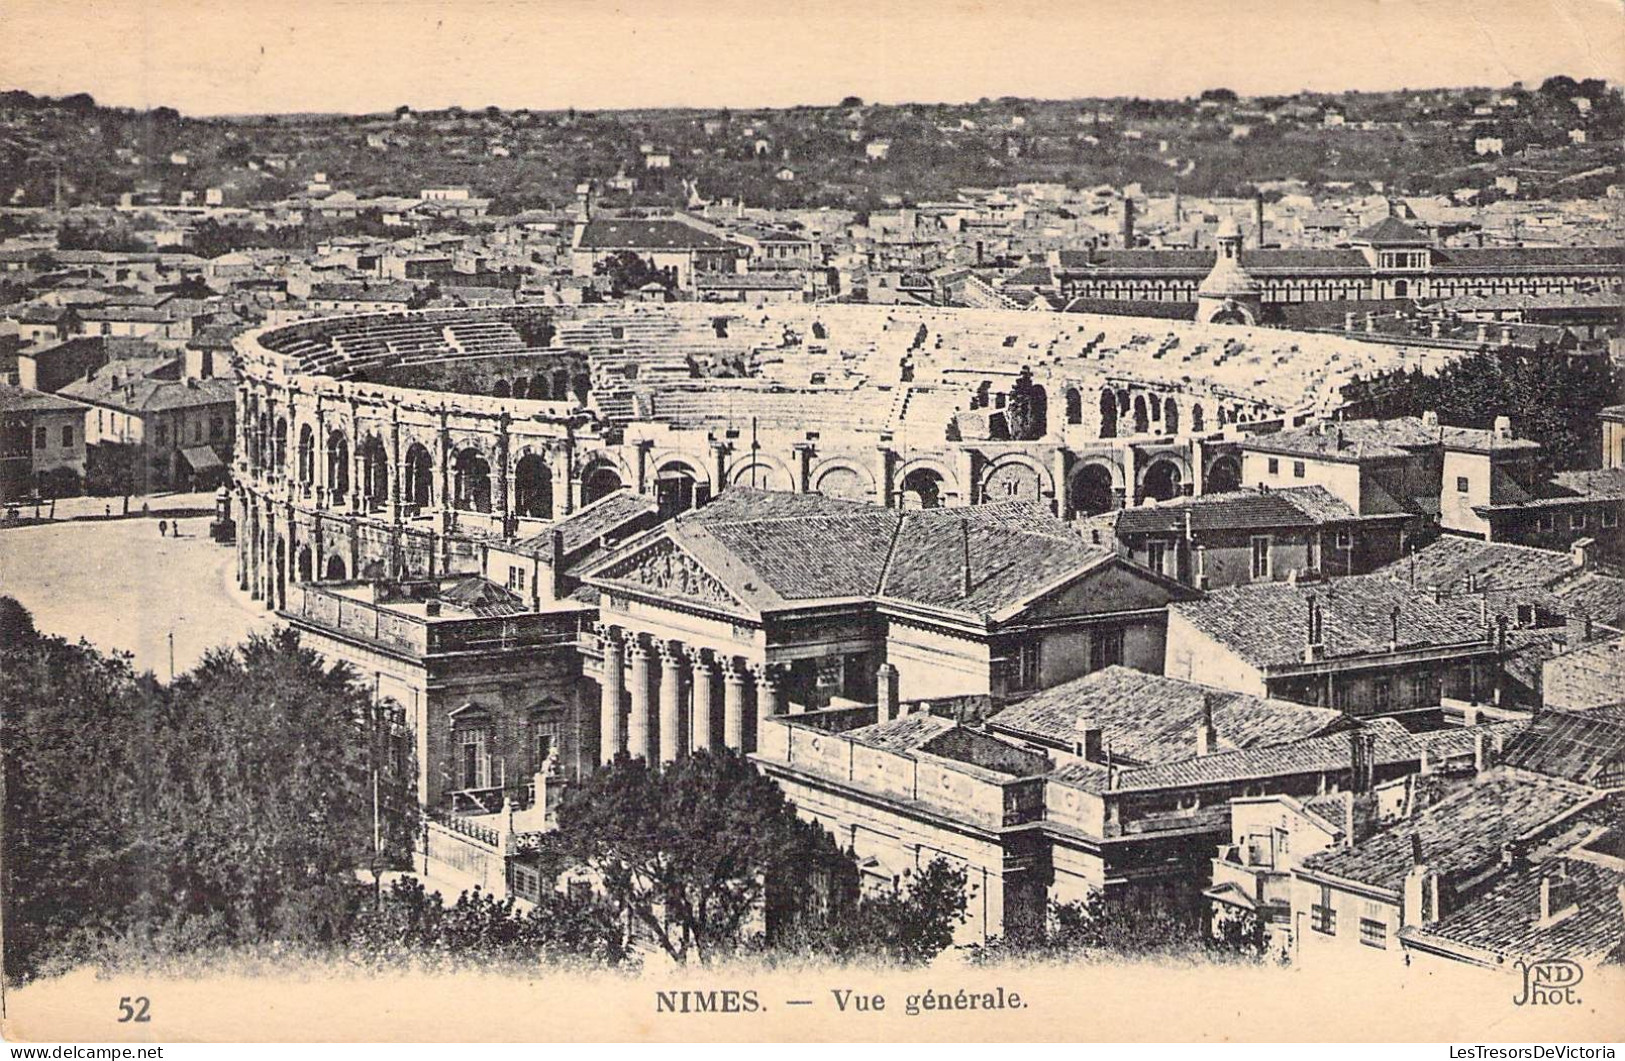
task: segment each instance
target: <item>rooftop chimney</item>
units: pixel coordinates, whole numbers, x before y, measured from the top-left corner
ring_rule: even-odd
[[[1074,744],[1074,753],[1088,761],[1097,763],[1104,762],[1106,758],[1104,750],[1103,731],[1101,727],[1086,724],[1085,720],[1080,719],[1075,730],[1077,738]]]
[[[1322,628],[1322,618],[1317,598],[1312,594],[1307,597],[1307,613],[1306,636],[1304,655],[1305,662],[1311,662],[1319,658],[1323,651]]]
[[[1588,566],[1590,550],[1594,544],[1594,539],[1587,537],[1572,542],[1570,550],[1572,563],[1577,568],[1583,569]]]
[[[1211,754],[1217,750],[1218,736],[1214,719],[1215,694],[1204,691],[1200,716],[1196,728],[1196,755],[1203,756]]]
[[[877,709],[878,721],[885,722],[898,717],[899,699],[899,673],[896,666],[884,662],[877,670]]]
[[[1424,860],[1420,834],[1412,832],[1411,836],[1413,865],[1404,877],[1402,919],[1404,925],[1426,925],[1438,919],[1440,913],[1438,899],[1438,875],[1428,867]]]
[[[1375,734],[1361,728],[1357,727],[1350,730],[1351,792],[1363,794],[1371,790],[1374,779]]]
[[[1513,437],[1511,427],[1510,418],[1504,415],[1495,417],[1493,424],[1493,436],[1497,439],[1504,440],[1508,440]]]
[[[1401,608],[1398,604],[1392,607],[1390,615],[1391,625],[1390,651],[1397,651],[1400,639],[1400,626]]]
[[[1421,419],[1424,426],[1431,428],[1436,428],[1440,425],[1437,410],[1427,410],[1422,413]]]
[[[970,597],[973,587],[970,548],[969,523],[963,518],[960,522],[962,543],[962,596]]]

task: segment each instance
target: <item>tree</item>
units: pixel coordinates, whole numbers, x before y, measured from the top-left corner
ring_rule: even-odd
[[[639,290],[651,282],[659,283],[669,291],[675,286],[675,278],[670,269],[658,269],[630,250],[623,250],[598,262],[594,268],[595,275],[609,278],[615,297]]]
[[[611,900],[632,918],[637,928],[676,962],[707,961],[739,949],[754,935],[755,920],[771,904],[781,911],[812,906],[805,896],[816,875],[808,871],[839,856],[821,829],[800,821],[779,788],[745,760],[732,752],[698,752],[657,770],[623,756],[568,792],[559,810],[558,829],[545,838],[551,858],[587,866],[598,876]]]
[[[841,100],[840,107],[844,109],[859,108],[864,107],[864,102],[862,98],[857,96],[847,96]]]
[[[967,895],[967,872],[938,857],[912,876],[907,887],[864,897],[849,916],[831,923],[826,933],[826,949],[836,956],[870,962],[880,961],[906,965],[924,965],[952,944],[955,928],[966,921]]]
[[[1035,383],[1029,366],[1024,366],[1010,392],[1005,411],[1010,439],[1020,441],[1030,441],[1042,438],[1047,433],[1047,393],[1041,385]]]

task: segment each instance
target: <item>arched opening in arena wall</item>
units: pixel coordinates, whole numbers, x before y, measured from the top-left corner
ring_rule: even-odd
[[[1201,432],[1205,430],[1204,421],[1204,411],[1202,405],[1198,403],[1193,405],[1191,411],[1191,432]]]
[[[1182,494],[1182,474],[1177,464],[1170,460],[1158,459],[1147,466],[1142,481],[1142,493],[1145,498],[1165,501]]]
[[[325,577],[327,581],[344,581],[347,576],[346,564],[340,556],[335,555],[328,558]]]
[[[611,466],[602,464],[591,469],[583,475],[581,491],[583,505],[590,504],[619,489],[623,488],[624,484],[619,473]]]
[[[342,432],[335,431],[330,435],[327,451],[327,481],[330,494],[336,499],[341,498],[349,493],[350,486],[349,455],[348,441]]]
[[[1214,459],[1208,467],[1204,479],[1204,493],[1222,493],[1235,491],[1241,489],[1241,470],[1239,462],[1232,456],[1221,456]]]
[[[697,471],[682,461],[669,461],[658,468],[656,479],[656,498],[661,519],[666,519],[704,503],[709,497],[709,484],[704,482]]]
[[[433,459],[428,449],[420,443],[413,443],[408,449],[405,460],[405,503],[421,509],[433,504]]]
[[[1144,395],[1136,395],[1133,400],[1133,420],[1134,434],[1139,435],[1147,433],[1149,429],[1149,415]]]
[[[568,401],[570,397],[570,379],[569,372],[563,368],[552,372],[551,399],[558,401]]]
[[[491,476],[489,463],[480,451],[471,447],[458,452],[453,462],[453,481],[454,507],[459,510],[486,513],[491,512]]]
[[[275,471],[278,475],[285,474],[288,438],[289,430],[286,418],[278,417],[275,424],[275,435],[274,450],[272,460]]]
[[[553,491],[551,470],[543,458],[535,454],[527,454],[518,461],[515,470],[514,488],[515,492],[515,514],[520,517],[550,519],[553,514]]]
[[[1093,463],[1081,466],[1070,479],[1069,506],[1074,513],[1092,515],[1107,511],[1115,507],[1114,480],[1111,470],[1103,464]]]
[[[296,571],[298,582],[311,582],[313,575],[313,560],[310,547],[306,545],[300,547],[297,554]]]
[[[1110,390],[1105,390],[1101,392],[1100,407],[1101,423],[1099,437],[1104,438],[1112,438],[1117,436],[1118,410],[1118,402],[1115,393]]]
[[[273,586],[276,608],[286,608],[286,591],[288,567],[288,549],[286,539],[279,536],[276,545],[275,564]]]
[[[380,510],[387,502],[389,490],[389,475],[388,458],[381,440],[376,436],[370,436],[362,442],[360,450],[363,497],[368,511]]]
[[[1077,388],[1068,388],[1064,395],[1066,424],[1075,425],[1082,423],[1082,396]]]
[[[1180,415],[1178,405],[1172,397],[1165,399],[1163,406],[1163,432],[1170,435],[1178,434],[1180,427]]]
[[[908,509],[932,509],[941,507],[944,481],[940,474],[930,468],[917,468],[909,473],[903,480],[900,492],[901,507]]]
[[[298,456],[297,479],[302,484],[309,485],[314,481],[315,467],[315,443],[314,434],[309,425],[303,425],[300,430],[298,446]]]

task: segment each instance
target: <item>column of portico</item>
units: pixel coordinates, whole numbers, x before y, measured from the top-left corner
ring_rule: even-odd
[[[597,629],[603,649],[603,665],[600,683],[601,692],[600,743],[602,763],[607,764],[627,748],[623,700],[625,681],[625,660],[621,629],[599,623]]]
[[[664,643],[659,647],[660,667],[659,712],[658,717],[660,763],[671,763],[687,752],[686,727],[684,726],[683,697],[683,668],[684,662],[682,650],[674,644]]]
[[[777,666],[760,663],[752,668],[756,680],[757,692],[757,742],[759,746],[763,720],[770,717],[783,714],[784,710]]]
[[[365,513],[365,503],[363,491],[363,474],[362,453],[363,431],[357,412],[357,404],[353,396],[349,401],[350,414],[349,421],[349,457],[350,461],[348,511],[353,514]]]
[[[631,757],[649,760],[653,751],[651,725],[651,683],[650,654],[635,634],[627,633],[626,649],[630,664],[630,709],[628,718],[627,751]]]
[[[741,752],[751,750],[746,747],[746,712],[747,708],[746,687],[748,676],[736,657],[726,657],[722,662],[724,689],[724,715],[723,738],[726,748]]]
[[[718,746],[713,726],[713,664],[702,649],[689,648],[688,652],[692,682],[692,692],[690,713],[691,723],[691,746],[694,751],[712,750]]]

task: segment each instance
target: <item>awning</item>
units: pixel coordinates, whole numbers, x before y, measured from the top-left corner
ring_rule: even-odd
[[[195,473],[201,473],[225,467],[211,447],[205,446],[198,446],[180,450],[182,457]]]

